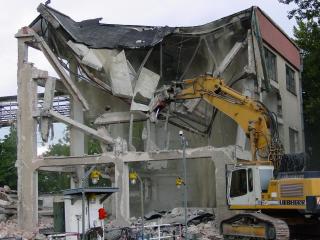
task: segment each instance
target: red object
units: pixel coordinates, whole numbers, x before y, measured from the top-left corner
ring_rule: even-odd
[[[107,213],[104,208],[100,208],[98,211],[99,215],[99,220],[103,220],[103,219],[107,218]]]
[[[271,21],[269,19],[260,9],[258,9],[257,14],[260,25],[261,34],[264,41],[272,47],[298,70],[300,70],[300,59],[299,48],[292,43],[285,34],[281,31],[277,25],[276,25]]]

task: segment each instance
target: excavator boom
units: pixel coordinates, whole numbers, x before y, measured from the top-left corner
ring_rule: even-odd
[[[227,86],[222,79],[215,78],[211,76],[205,75],[192,79],[184,80],[182,84],[184,87],[181,89],[173,86],[165,95],[166,97],[165,101],[172,101],[193,99],[200,98],[204,100],[231,118],[243,129],[250,141],[252,156],[252,161],[257,161],[257,151],[261,151],[268,152],[272,141],[272,136],[270,128],[271,122],[273,120],[269,111],[263,104],[248,97]],[[268,156],[264,157],[260,156],[260,160],[273,160],[268,158]],[[159,105],[163,106],[163,102]]]

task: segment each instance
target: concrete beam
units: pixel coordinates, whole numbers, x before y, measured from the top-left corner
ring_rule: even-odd
[[[144,152],[128,152],[117,157],[111,152],[107,152],[102,154],[82,156],[62,156],[52,157],[54,156],[47,157],[37,158],[33,160],[32,165],[32,169],[38,169],[42,167],[64,166],[87,165],[100,164],[113,163],[117,161],[123,161],[124,163],[128,163],[150,161],[178,160],[182,158],[182,150],[168,150],[168,151]],[[186,149],[186,158],[188,159],[211,158],[214,152],[216,151],[214,147],[209,146],[207,147],[202,147],[198,148]]]
[[[41,3],[37,8],[37,11],[52,25],[54,29],[57,29],[60,25],[60,24],[51,13],[50,13],[45,5]]]
[[[77,61],[77,62],[86,75],[99,86],[106,91],[111,93],[112,91],[111,87],[103,81],[98,78],[93,74],[91,72],[84,64],[82,64],[80,59],[78,58],[80,57],[75,56]]]
[[[61,65],[58,59],[54,53],[52,51],[44,40],[31,29],[27,27],[27,34],[29,35],[33,35],[34,38],[37,42],[38,46],[57,73],[61,79],[70,94],[80,102],[85,110],[89,110],[89,105],[76,86],[72,81],[69,76]]]
[[[56,167],[42,167],[38,169],[37,170],[49,172],[60,172],[69,173],[73,173],[77,170],[73,167],[62,167],[58,166]]]
[[[178,160],[182,158],[182,150],[169,150],[165,151],[145,152],[129,152],[120,156],[121,159],[126,163],[136,162],[151,161],[175,160]],[[214,148],[210,146],[206,147],[202,147],[198,148],[186,149],[186,158],[189,159],[207,158],[209,157],[211,158],[215,148]]]
[[[232,48],[228,53],[220,64],[216,69],[213,74],[213,76],[221,76],[221,75],[229,65],[232,61],[236,55],[243,46],[246,43],[244,42],[236,42]]]
[[[42,78],[36,79],[37,81],[38,86],[45,87],[45,86],[47,79],[50,79],[55,80],[56,84],[55,89],[56,87],[56,90],[63,93],[67,93],[68,92],[64,85],[63,84],[61,80],[61,79],[50,76],[47,77],[49,78]]]
[[[74,156],[76,155],[81,156],[87,154],[87,147],[84,132],[74,127],[70,127],[70,154]],[[82,106],[80,102],[75,98],[71,97],[70,102],[71,111],[70,112],[70,117],[74,120],[80,124],[84,124],[84,113],[82,110]],[[82,183],[81,179],[84,177],[85,171],[83,166],[76,166],[76,179],[71,177],[70,182],[71,188],[82,187]],[[78,72],[78,65],[75,60],[71,59],[70,62],[70,68],[71,72]],[[78,76],[73,74],[70,76],[73,82],[79,82]],[[81,83],[77,84],[80,88]]]
[[[50,115],[57,120],[64,123],[76,128],[82,131],[86,134],[106,144],[114,144],[114,139],[108,136],[104,136],[102,135],[96,130],[78,122],[68,117],[66,117],[53,110],[49,110],[48,113]]]
[[[140,112],[131,112],[127,111],[129,112],[115,112],[105,113],[97,118],[94,123],[96,125],[103,125],[114,124],[125,123],[129,123],[131,118],[131,114],[133,116],[133,120],[134,122],[139,121],[144,121],[148,119],[148,118],[144,113]]]
[[[48,78],[46,82],[45,87],[43,107],[43,111],[47,111],[52,108],[54,96],[55,88],[55,79],[51,78]],[[42,139],[45,142],[49,141],[48,140],[49,135],[50,127],[53,127],[50,122],[50,121],[49,117],[45,116],[42,116],[40,119],[41,122],[40,127],[40,131]]]
[[[83,156],[69,156],[45,157],[33,159],[32,166],[33,169],[37,169],[45,167],[58,167],[69,166],[88,165],[103,164],[114,163],[116,159],[114,155],[108,153],[104,154],[93,155]]]
[[[130,203],[129,188],[129,171],[128,164],[125,164],[123,161],[119,160],[121,161],[116,161],[115,166],[115,186],[119,188],[121,190],[120,191],[116,193],[113,199],[114,205],[115,203],[116,217],[117,221],[128,221],[130,217],[130,206],[129,201]]]

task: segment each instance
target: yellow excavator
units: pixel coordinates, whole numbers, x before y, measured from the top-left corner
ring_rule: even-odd
[[[226,193],[228,206],[232,210],[245,210],[240,214],[236,214],[232,217],[221,222],[220,231],[226,239],[289,239],[292,232],[310,231],[314,233],[319,230],[320,204],[320,172],[312,172],[302,171],[304,166],[295,167],[296,172],[289,172],[283,169],[282,163],[284,159],[283,148],[278,135],[276,118],[267,108],[264,104],[242,94],[227,86],[223,80],[208,75],[204,75],[165,87],[156,95],[150,106],[151,112],[158,114],[160,110],[172,101],[176,102],[183,100],[201,98],[211,105],[231,118],[241,127],[249,139],[251,147],[252,161],[239,160],[234,164],[227,166],[227,186]]]

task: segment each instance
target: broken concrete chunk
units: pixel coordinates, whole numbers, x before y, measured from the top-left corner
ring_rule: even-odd
[[[160,78],[160,75],[157,74],[151,71],[146,68],[142,68],[141,72],[137,81],[136,84],[134,91],[134,95],[131,106],[131,111],[137,110],[140,111],[149,111],[149,105],[157,86]]]
[[[134,90],[136,83],[136,75],[137,75],[135,70],[129,61],[127,59],[127,64],[129,69],[129,73],[131,81],[132,87]]]
[[[101,71],[103,66],[103,65],[99,59],[96,55],[94,51],[83,44],[75,43],[70,40],[69,40],[67,44],[81,59],[81,62],[86,65],[96,70]]]
[[[133,117],[133,121],[142,121],[147,120],[147,116],[143,113],[139,112],[132,112],[134,113],[126,112],[108,112],[103,114],[96,119],[94,123],[96,125],[104,125],[122,123],[129,123],[130,121],[130,116],[132,113]]]
[[[67,43],[70,48],[80,57],[82,58],[86,55],[88,54],[89,50],[89,49],[86,45],[77,43],[72,42],[74,41],[69,40]]]
[[[90,48],[88,53],[83,57],[81,62],[86,65],[98,71],[101,71],[103,66],[103,65],[95,54],[93,50],[91,49]]]
[[[112,61],[110,71],[110,76],[112,91],[113,95],[121,97],[131,98],[133,95],[132,81],[132,77],[130,75],[130,70],[128,66],[126,57],[124,51],[121,51],[119,54],[112,58]]]

